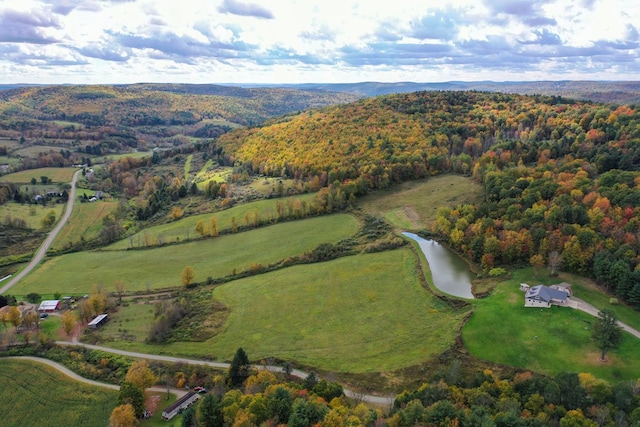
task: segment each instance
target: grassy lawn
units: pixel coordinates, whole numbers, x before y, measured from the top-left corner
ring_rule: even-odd
[[[105,426],[112,410],[116,405],[117,391],[89,385],[72,380],[53,368],[37,362],[11,359],[3,359],[0,365],[0,412],[2,416],[2,424],[6,426],[35,426],[39,425],[58,426]]]
[[[87,242],[99,237],[103,218],[117,209],[118,201],[100,201],[93,203],[75,203],[71,216],[67,224],[58,235],[52,246],[53,249],[64,249],[67,245],[79,242],[83,237]]]
[[[247,218],[251,224],[256,214],[262,219],[276,218],[276,203],[282,203],[286,206],[288,200],[300,199],[302,201],[311,202],[316,194],[304,194],[306,195],[294,196],[280,199],[260,200],[252,203],[242,204],[232,208],[217,212],[189,216],[176,221],[148,228],[129,237],[107,247],[108,250],[119,250],[137,247],[153,246],[161,242],[168,243],[193,239],[198,236],[195,229],[198,222],[202,221],[206,228],[210,230],[210,221],[212,217],[216,219],[218,231],[231,229],[232,219],[235,218],[238,226],[244,226]]]
[[[120,306],[117,313],[112,316],[112,319],[101,328],[102,335],[117,338],[126,338],[122,335],[127,335],[129,339],[139,342],[143,342],[147,338],[150,327],[153,322],[155,309],[154,305],[145,303],[143,300],[122,300],[127,305]]]
[[[109,344],[118,347],[156,353],[195,356],[215,357],[219,360],[230,360],[238,347],[243,347],[254,360],[269,357],[276,357],[309,365],[326,371],[359,373],[388,371],[418,364],[440,353],[452,344],[464,312],[455,312],[422,287],[415,275],[416,260],[411,250],[405,248],[392,251],[346,257],[325,263],[296,266],[258,276],[237,280],[216,288],[212,295],[230,308],[230,314],[223,333],[205,342],[182,342],[161,346],[119,342]]]
[[[548,309],[528,308],[524,307],[524,295],[519,289],[519,283],[557,283],[561,280],[542,277],[532,282],[531,269],[524,269],[514,272],[512,279],[499,284],[490,297],[475,301],[476,311],[463,329],[462,334],[465,345],[474,356],[489,361],[528,369],[545,374],[554,375],[561,371],[582,372],[589,372],[602,379],[613,381],[637,378],[640,364],[640,340],[626,333],[623,334],[623,341],[619,349],[608,353],[609,363],[598,362],[599,350],[595,342],[590,339],[591,332],[590,325],[594,318],[586,313],[568,308],[554,307]],[[589,301],[588,297],[575,290],[576,296]]]
[[[388,190],[377,192],[358,199],[356,205],[367,211],[384,217],[396,227],[405,230],[418,230],[428,228],[435,219],[438,208],[442,206],[452,206],[462,203],[474,203],[482,197],[481,187],[470,179],[459,175],[442,175],[431,178],[403,183]]]
[[[30,184],[32,178],[35,178],[40,184],[42,176],[47,176],[54,184],[70,182],[76,169],[70,168],[42,168],[36,169],[26,170],[2,176],[2,181],[7,182],[11,182],[19,184]]]
[[[13,218],[17,218],[25,220],[29,228],[34,229],[42,229],[41,221],[50,211],[54,211],[58,220],[62,214],[64,208],[64,204],[50,204],[46,206],[14,203],[13,201],[0,206],[0,220],[4,220],[9,216]]]
[[[124,251],[92,251],[72,253],[50,258],[13,288],[12,293],[27,294],[31,292],[52,293],[62,289],[67,294],[83,294],[91,290],[93,284],[100,283],[108,290],[113,290],[113,282],[120,280],[124,282],[128,291],[151,289],[180,286],[180,274],[187,264],[195,270],[195,281],[204,281],[209,277],[221,277],[250,268],[252,263],[268,264],[310,251],[322,243],[332,243],[355,234],[359,226],[358,219],[344,213],[272,225],[250,231],[180,244],[142,250]]]
[[[151,151],[137,151],[135,152],[119,154],[113,154],[100,156],[92,157],[92,161],[94,164],[105,163],[109,161],[113,161],[118,160],[124,158],[140,158],[152,156],[153,152]]]
[[[191,169],[191,165],[193,158],[193,154],[191,154],[187,156],[184,167],[184,176],[185,182],[188,182]]]

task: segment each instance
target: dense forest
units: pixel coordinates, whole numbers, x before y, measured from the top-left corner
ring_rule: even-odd
[[[436,232],[452,246],[489,270],[498,265],[532,264],[539,267],[551,263],[557,268],[591,276],[621,298],[640,308],[640,171],[640,114],[635,107],[570,101],[559,97],[513,95],[475,92],[418,92],[365,99],[352,104],[305,112],[299,115],[275,120],[262,127],[239,130],[222,136],[217,142],[231,159],[253,173],[288,177],[341,185],[346,194],[360,195],[401,182],[447,172],[466,174],[482,183],[485,191],[483,204],[440,211]]]

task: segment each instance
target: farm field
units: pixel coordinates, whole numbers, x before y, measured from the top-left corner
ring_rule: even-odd
[[[124,158],[140,158],[152,156],[152,151],[137,151],[135,152],[119,154],[112,154],[92,157],[92,161],[94,164],[105,163],[109,161],[113,161],[118,160]]]
[[[591,373],[597,377],[611,381],[627,380],[638,376],[637,368],[640,364],[640,340],[627,333],[623,333],[623,339],[619,349],[610,351],[607,355],[609,363],[598,362],[600,352],[595,342],[591,340],[590,324],[595,318],[580,311],[568,308],[554,306],[549,309],[530,308],[524,307],[524,295],[519,289],[519,283],[526,282],[533,277],[531,269],[518,270],[512,279],[499,284],[490,297],[475,301],[476,308],[473,315],[463,328],[462,335],[465,345],[474,356],[484,360],[528,369],[545,374],[554,375],[562,371]],[[558,279],[552,281],[542,278],[535,283],[559,283]],[[496,342],[509,344],[496,346]],[[576,296],[581,297],[578,290]]]
[[[407,182],[398,185],[389,190],[380,191],[357,199],[356,205],[364,210],[383,217],[397,228],[414,231],[427,228],[435,221],[438,208],[444,206],[452,206],[462,203],[474,203],[482,197],[482,187],[473,182],[471,178],[449,174],[421,180]]]
[[[30,204],[21,204],[13,202],[10,202],[0,206],[0,219],[4,220],[9,216],[13,218],[19,218],[25,220],[29,228],[34,229],[42,229],[41,221],[50,211],[54,211],[56,215],[56,221],[61,217],[65,205],[52,203],[46,206]]]
[[[147,338],[149,330],[154,320],[155,306],[152,304],[146,304],[144,300],[128,299],[123,299],[124,304],[119,307],[118,312],[113,315],[111,320],[104,325],[101,329],[101,335],[117,338],[122,338],[126,335],[127,339],[143,342]]]
[[[51,248],[55,250],[63,249],[67,246],[79,242],[82,238],[86,241],[90,241],[99,237],[103,218],[117,209],[118,201],[100,201],[93,203],[75,203],[71,216],[66,226],[60,231]],[[82,189],[78,192],[82,195]]]
[[[310,251],[322,243],[333,243],[357,233],[359,225],[357,218],[347,214],[337,214],[271,225],[254,230],[181,244],[141,250],[119,251],[89,251],[67,254],[48,259],[36,270],[26,277],[11,290],[16,294],[64,292],[68,294],[85,293],[91,290],[93,284],[100,283],[109,291],[117,280],[125,282],[127,291],[135,291],[180,286],[180,274],[187,264],[195,270],[195,282],[203,282],[209,277],[221,277],[250,268],[251,264],[269,264]]]
[[[215,218],[218,231],[232,229],[232,219],[235,218],[238,226],[243,226],[247,224],[246,219],[251,225],[257,213],[262,220],[276,217],[277,203],[281,203],[286,207],[288,202],[298,199],[309,204],[314,198],[316,194],[306,194],[278,199],[261,200],[213,213],[199,214],[183,218],[179,220],[145,229],[127,238],[114,243],[104,249],[111,250],[121,250],[131,248],[138,248],[157,245],[159,243],[169,243],[197,238],[198,236],[195,230],[198,222],[202,221],[205,227],[210,231],[211,217]]]
[[[269,357],[283,358],[326,371],[355,373],[382,372],[418,364],[442,352],[454,342],[457,329],[467,310],[454,311],[423,288],[415,275],[416,261],[411,249],[404,248],[391,251],[345,257],[324,263],[295,266],[265,274],[237,280],[215,288],[212,295],[231,309],[223,334],[203,342],[177,342],[161,346],[122,342],[110,342],[110,346],[146,352],[191,356],[214,357],[218,360],[230,360],[238,347],[243,347],[253,360]]]
[[[15,156],[37,158],[40,153],[47,153],[52,150],[52,151],[59,152],[62,147],[54,145],[53,146],[43,145],[35,145],[31,146],[25,147],[15,150],[12,154]]]
[[[53,368],[36,362],[11,359],[2,359],[0,366],[0,412],[2,416],[2,424],[6,426],[35,426],[39,425],[60,426],[105,426],[112,410],[116,405],[117,392],[99,387],[85,384],[70,379]]]
[[[42,176],[47,176],[54,184],[70,182],[76,169],[72,168],[41,168],[37,169],[26,170],[2,176],[2,181],[7,182],[12,182],[18,184],[30,184],[31,179],[34,178],[40,183]]]

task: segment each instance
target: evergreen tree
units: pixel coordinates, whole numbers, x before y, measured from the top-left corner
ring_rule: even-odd
[[[231,387],[238,387],[242,385],[245,380],[249,375],[250,366],[248,357],[246,353],[242,348],[238,348],[230,365],[229,372],[228,371],[229,379],[229,383]]]
[[[592,337],[596,342],[601,351],[601,360],[605,360],[606,353],[611,349],[618,346],[622,337],[622,330],[618,324],[617,319],[613,311],[609,309],[603,309],[598,313],[598,317],[594,322],[592,332]]]

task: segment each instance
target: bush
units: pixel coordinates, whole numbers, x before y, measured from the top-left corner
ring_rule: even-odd
[[[497,267],[496,268],[492,268],[489,272],[489,277],[497,277],[502,276],[507,274],[507,270],[503,268]]]
[[[33,304],[39,303],[42,299],[41,295],[37,293],[33,292],[28,294],[27,294],[25,298],[26,300],[27,301]]]

